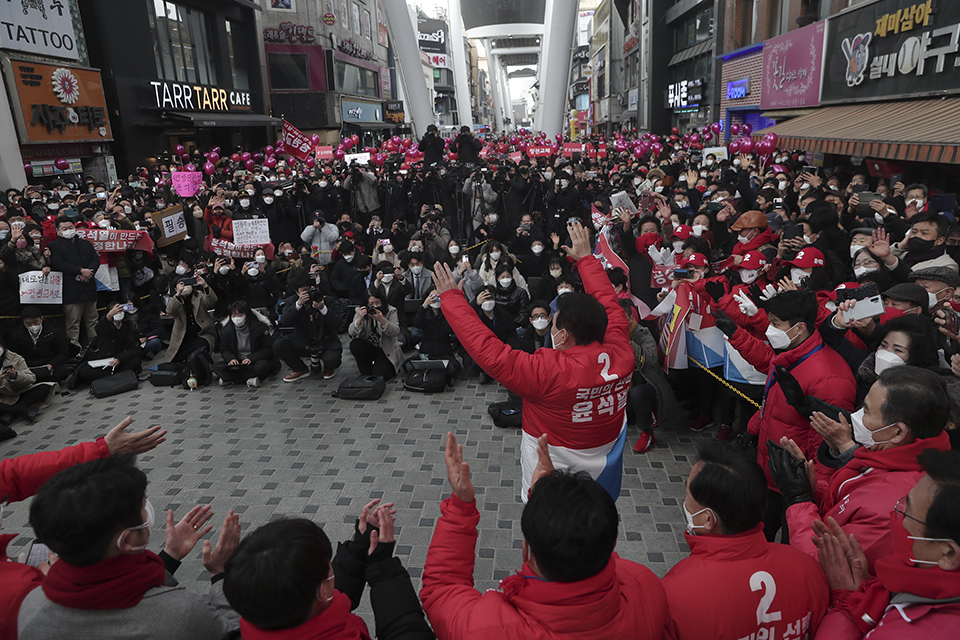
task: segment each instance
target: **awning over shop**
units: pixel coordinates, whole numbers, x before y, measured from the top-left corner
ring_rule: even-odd
[[[842,155],[932,163],[960,164],[960,96],[934,99],[830,106],[820,108],[816,112],[793,119],[753,133],[754,138],[774,131],[779,137],[779,147]]]
[[[205,113],[193,112],[165,111],[162,117],[183,124],[190,124],[197,127],[241,127],[264,126],[282,126],[282,119],[259,114],[221,113]]]

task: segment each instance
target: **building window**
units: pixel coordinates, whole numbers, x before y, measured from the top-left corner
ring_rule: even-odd
[[[364,25],[363,23],[364,31],[364,36],[368,39],[372,39],[372,31],[371,16],[371,12],[365,9],[364,14]]]
[[[346,93],[371,97],[379,99],[379,75],[377,71],[367,69],[335,59],[335,65],[337,85],[337,90]]]
[[[217,80],[210,37],[204,13],[166,0],[148,0],[148,17],[153,35],[157,74],[160,78],[173,81],[217,85]]]
[[[293,90],[310,90],[310,82],[308,58],[307,54],[291,53],[267,52],[270,89],[274,91]]]
[[[239,44],[235,41],[238,37],[236,33],[236,28],[231,20],[225,20],[225,28],[227,36],[227,43],[230,66],[233,83],[233,88],[239,90],[249,90],[249,82],[246,69],[242,66],[238,66],[237,61],[237,53],[242,51]]]
[[[361,35],[362,33],[361,29],[360,14],[360,10],[359,5],[354,3],[352,6],[353,26],[353,30],[356,34]]]
[[[682,21],[675,29],[675,52],[679,52],[713,36],[713,7],[711,6],[695,13]]]

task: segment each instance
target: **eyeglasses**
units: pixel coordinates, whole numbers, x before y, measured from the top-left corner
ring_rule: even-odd
[[[548,319],[550,315],[543,313],[539,314],[535,314],[531,316],[531,319],[535,320],[540,319]]]
[[[901,522],[903,522],[904,518],[909,518],[919,523],[925,527],[927,526],[925,522],[907,514],[905,510],[906,496],[904,496],[897,501],[894,508],[895,513],[900,517],[896,518]]]
[[[854,263],[854,268],[861,267],[868,267],[879,266],[879,263],[875,260],[871,258],[859,260]]]

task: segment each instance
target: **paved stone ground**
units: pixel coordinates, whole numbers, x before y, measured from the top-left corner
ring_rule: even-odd
[[[495,428],[485,409],[489,403],[506,399],[506,391],[494,383],[480,386],[476,378],[460,380],[455,389],[434,396],[407,392],[399,381],[388,382],[387,393],[378,401],[337,400],[330,395],[342,377],[357,373],[350,357],[335,378],[327,382],[314,378],[290,385],[275,377],[259,389],[207,387],[193,391],[154,387],[144,381],[137,391],[97,401],[85,389],[57,399],[33,425],[14,424],[19,436],[0,445],[4,457],[44,450],[53,450],[101,435],[127,415],[134,416],[133,430],[160,423],[170,431],[165,444],[138,459],[149,478],[148,494],[157,511],[158,528],[153,532],[150,549],[161,550],[165,509],[174,509],[177,519],[195,504],[213,504],[216,536],[223,516],[230,509],[240,512],[244,532],[274,519],[290,516],[310,518],[322,524],[333,542],[350,537],[354,520],[365,503],[376,497],[397,503],[398,553],[418,586],[441,500],[448,495],[443,452],[446,431],[453,430],[470,463],[482,513],[475,571],[476,588],[486,590],[521,566],[519,430]],[[631,453],[638,429],[629,427],[622,493],[617,504],[622,519],[617,550],[621,556],[644,564],[661,576],[688,553],[680,504],[697,441],[714,434],[659,431],[656,448],[644,455]],[[28,501],[5,507],[3,533],[21,533],[8,550],[14,558],[33,538],[26,524]],[[178,580],[197,592],[205,591],[208,583],[197,546],[177,573]],[[373,625],[367,600],[358,611]]]

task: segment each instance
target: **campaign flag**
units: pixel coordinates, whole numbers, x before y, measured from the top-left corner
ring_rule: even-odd
[[[688,368],[686,341],[686,321],[689,314],[692,297],[692,289],[685,283],[670,291],[664,299],[649,315],[660,317],[658,322],[660,329],[659,354],[665,370],[674,369],[684,369]]]
[[[282,124],[284,148],[286,152],[302,161],[305,161],[313,149],[310,138],[290,123],[284,119]]]
[[[599,238],[597,245],[597,255],[604,264],[605,268],[619,268],[627,277],[627,291],[630,292],[630,271],[627,265],[619,255],[611,247],[605,233],[601,232]],[[637,309],[641,318],[647,318],[651,313],[650,308],[640,299],[630,293],[629,298]]]

